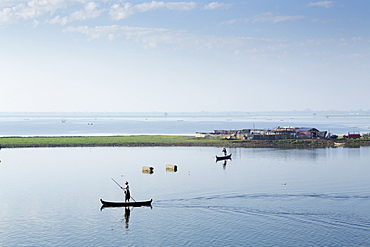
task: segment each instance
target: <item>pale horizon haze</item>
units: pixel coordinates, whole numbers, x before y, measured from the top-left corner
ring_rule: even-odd
[[[0,8],[0,112],[148,112],[152,111],[175,112],[219,111],[286,111],[310,109],[315,110],[370,110],[370,1],[362,0],[305,1],[299,0],[170,1],[112,0],[1,0]]]

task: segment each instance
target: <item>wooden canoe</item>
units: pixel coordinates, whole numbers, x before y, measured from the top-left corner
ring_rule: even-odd
[[[126,202],[113,202],[105,201],[101,199],[100,200],[103,205],[103,207],[127,207],[131,206],[136,207],[147,206],[151,206],[152,200],[152,199],[148,201]]]
[[[217,156],[216,154],[216,161],[228,159],[231,159],[232,154],[228,154],[230,155],[221,156]]]

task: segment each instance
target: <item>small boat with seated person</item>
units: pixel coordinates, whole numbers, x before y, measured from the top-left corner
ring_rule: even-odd
[[[103,207],[127,207],[131,206],[136,207],[147,206],[151,206],[152,201],[153,201],[152,199],[148,201],[143,201],[125,202],[113,202],[105,201],[101,199],[100,200],[103,205]]]
[[[216,162],[220,160],[231,159],[232,154],[228,154],[229,155],[222,156],[218,156],[216,155],[215,159],[216,157]]]

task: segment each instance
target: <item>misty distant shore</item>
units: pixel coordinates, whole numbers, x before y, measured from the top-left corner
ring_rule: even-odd
[[[346,116],[351,117],[370,116],[370,110],[360,110],[347,111],[329,110],[322,110],[316,111],[312,110],[282,111],[229,111],[211,112],[207,111],[191,112],[165,112],[167,111],[159,112],[0,112],[0,117],[70,117],[237,117],[260,116],[306,116],[329,117],[341,116],[342,117]]]

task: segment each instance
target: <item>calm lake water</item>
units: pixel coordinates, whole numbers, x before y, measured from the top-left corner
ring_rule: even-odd
[[[275,128],[279,126],[309,127],[316,128],[322,131],[327,131],[333,134],[340,135],[346,134],[350,131],[358,131],[364,133],[370,132],[370,115],[359,116],[355,115],[337,116],[315,116],[311,115],[295,116],[291,115],[273,116],[264,115],[236,116],[193,117],[189,116],[147,117],[143,116],[139,117],[85,117],[81,116],[69,117],[49,117],[33,115],[26,117],[4,116],[0,116],[0,136],[57,136],[64,135],[68,136],[81,135],[122,135],[145,134],[163,134],[186,135],[195,135],[196,132],[210,132],[221,129],[227,130],[234,129]]]
[[[272,149],[229,149],[234,158],[225,164],[214,160],[214,156],[221,153],[221,148],[197,147],[110,147],[100,148],[60,148],[0,149],[0,196],[1,200],[0,219],[0,246],[370,246],[370,147],[290,150]],[[126,180],[130,181],[132,196],[135,200],[154,199],[152,207],[130,208],[105,208],[101,210],[100,198],[115,201],[123,200],[123,193],[111,179],[112,178],[123,184]],[[165,168],[165,163],[178,165],[178,172],[168,172]],[[141,170],[142,166],[154,166],[154,174],[144,174]]]

